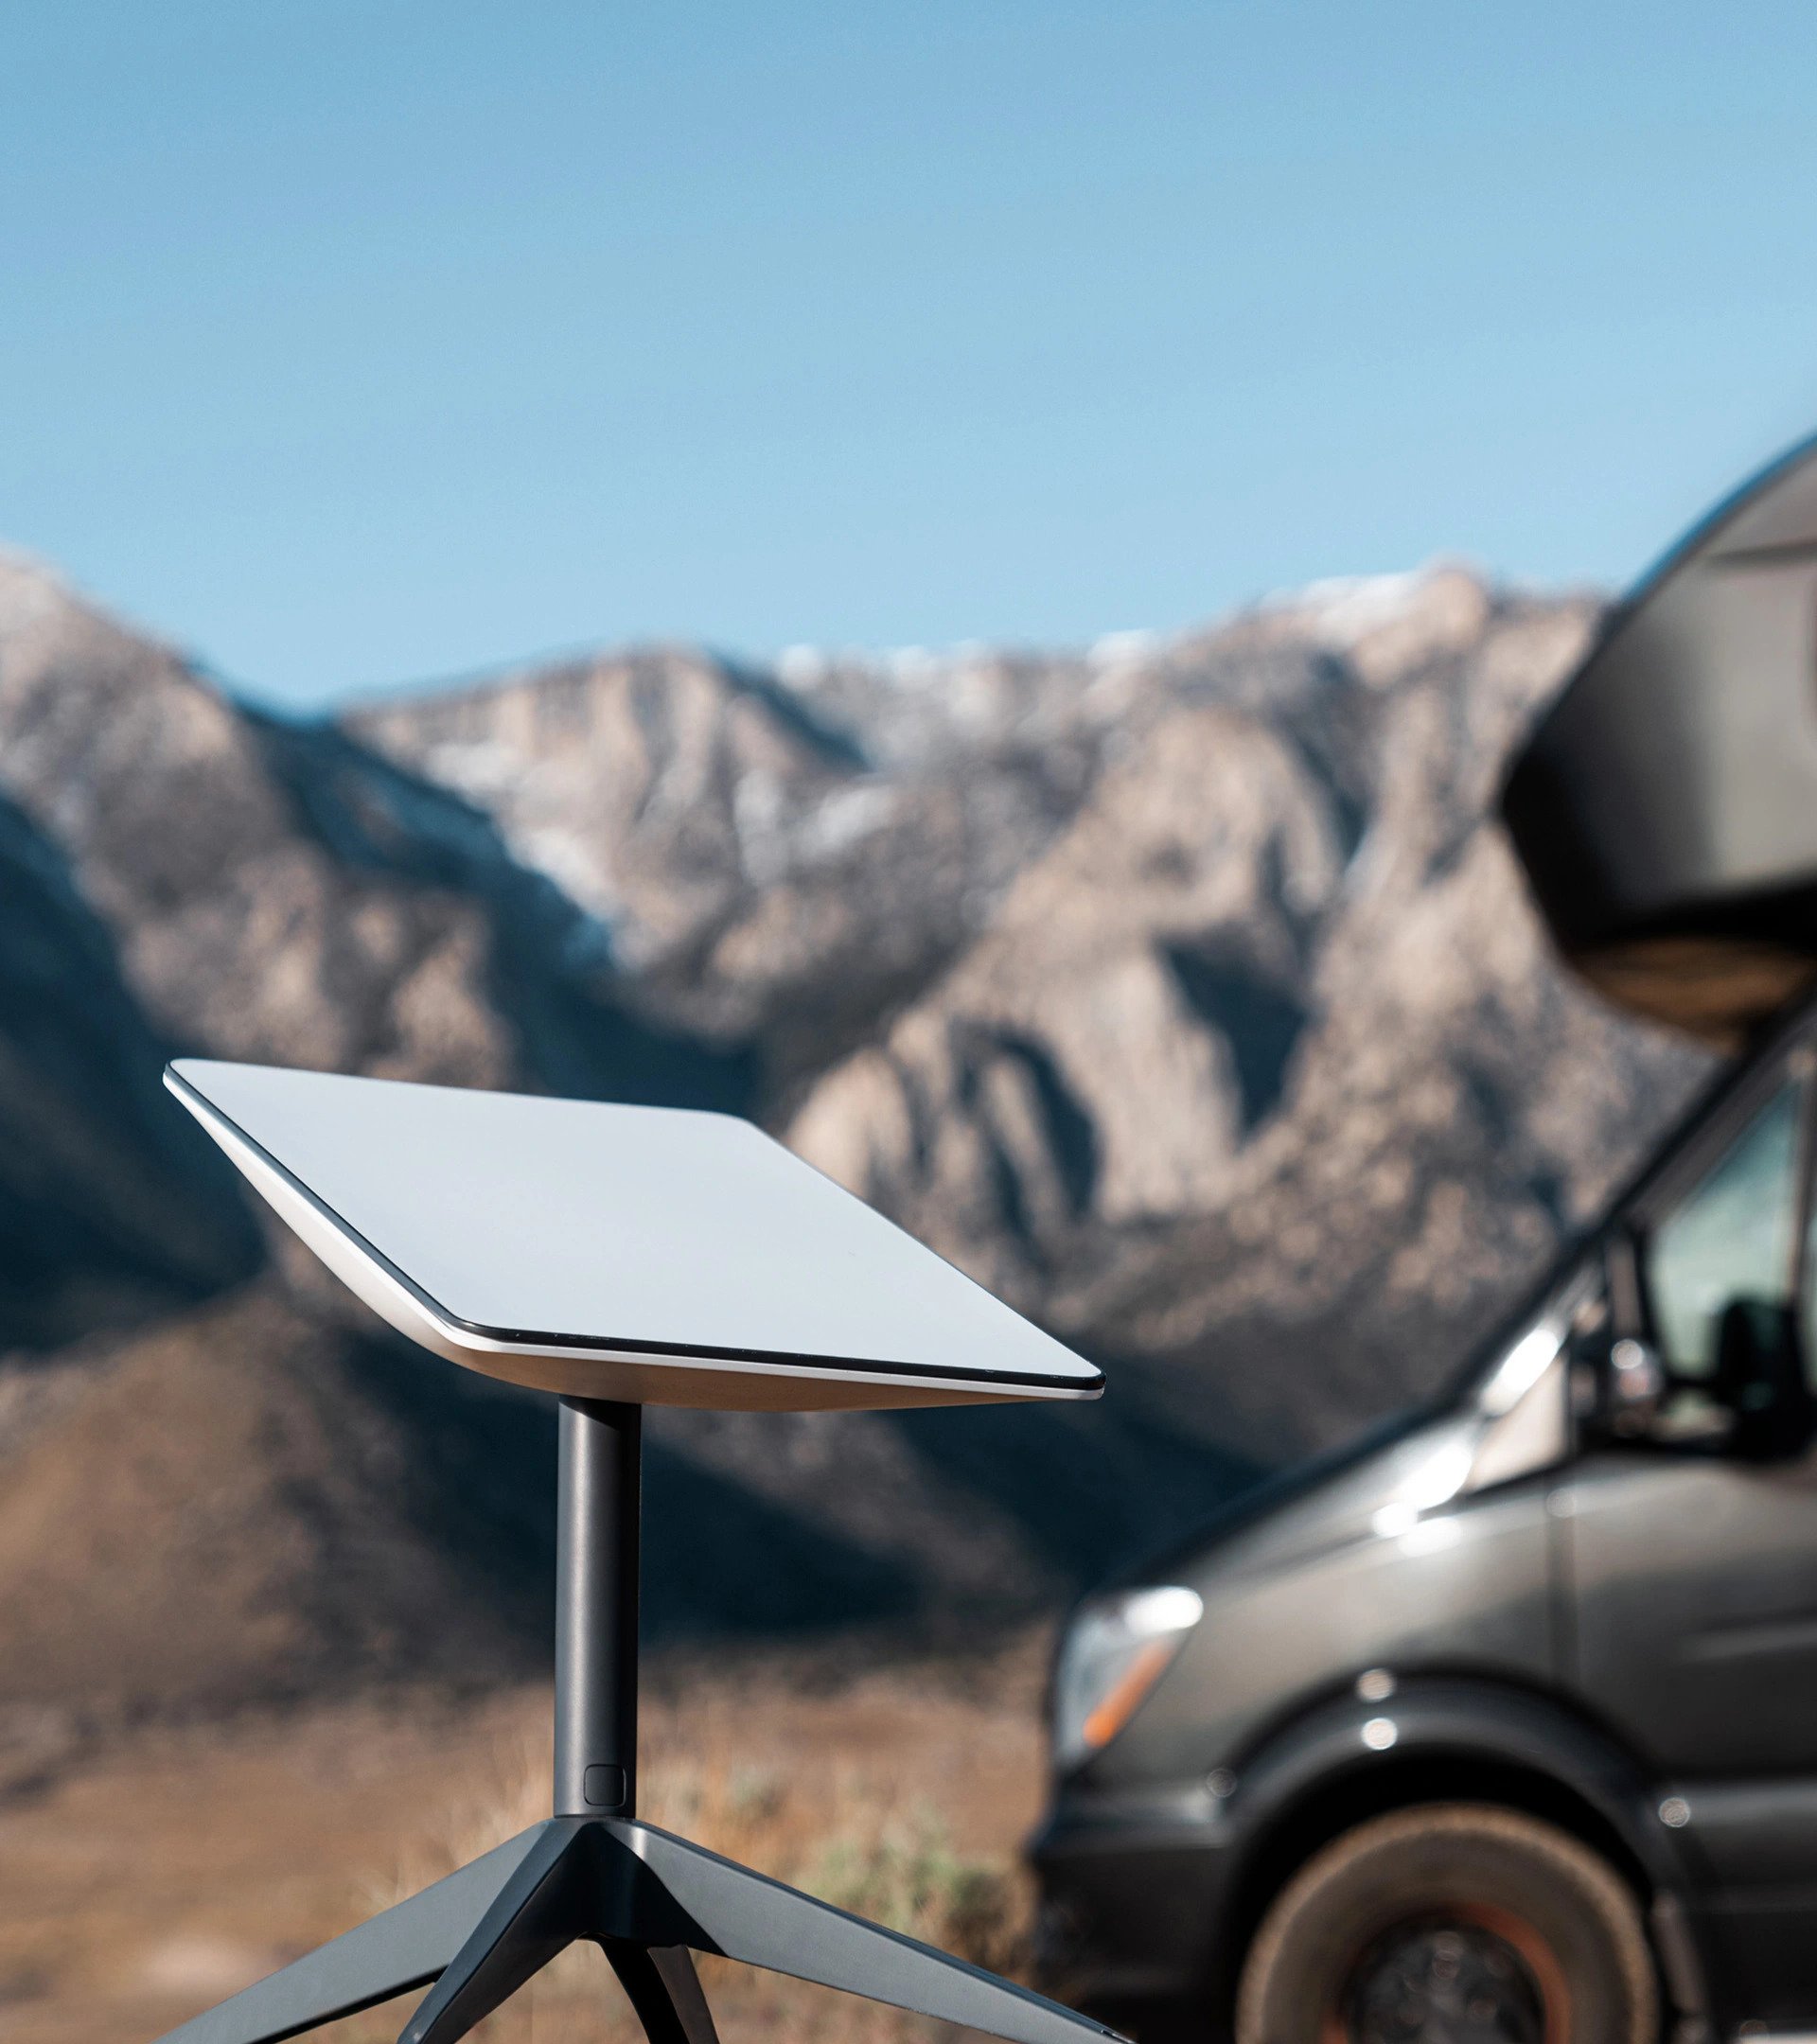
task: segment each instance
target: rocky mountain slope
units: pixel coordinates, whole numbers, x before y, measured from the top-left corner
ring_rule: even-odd
[[[1248,1467],[1326,1441],[1436,1381],[1467,1333],[1542,1264],[1699,1080],[1692,1053],[1612,1020],[1552,968],[1486,808],[1502,756],[1583,643],[1593,607],[1498,592],[1457,571],[1314,590],[1177,642],[1112,641],[1082,656],[790,657],[767,673],[663,647],[564,663],[297,724],[256,714],[30,563],[0,556],[0,1623],[11,1687],[38,1696],[91,1682],[55,1645],[107,1553],[126,1558],[95,1619],[132,1707],[193,1700],[203,1659],[237,1696],[362,1668],[490,1664],[540,1636],[548,1416],[413,1361],[268,1238],[155,1082],[170,1048],[409,1077],[723,1106],[752,1115],[997,1289],[1120,1367],[1095,1411],[793,1418],[665,1415],[655,1433],[652,1609],[660,1623],[995,1622],[1205,1508]],[[214,1618],[246,1651],[181,1650],[195,1602],[159,1602],[200,1570],[218,1585]],[[125,1461],[98,1498],[67,1472]]]
[[[1111,641],[1085,658],[908,657],[882,666],[798,656],[755,681],[679,654],[609,659],[356,712],[347,728],[394,761],[465,794],[496,821],[508,851],[588,913],[656,1012],[710,1041],[755,1048],[758,1108],[798,1149],[1020,1304],[1103,1353],[1166,1364],[1143,1378],[1178,1422],[1270,1457],[1330,1439],[1437,1380],[1467,1339],[1603,1200],[1706,1069],[1697,1053],[1616,1020],[1555,968],[1490,809],[1503,759],[1587,640],[1596,606],[1497,592],[1460,570],[1325,588],[1177,642]]]

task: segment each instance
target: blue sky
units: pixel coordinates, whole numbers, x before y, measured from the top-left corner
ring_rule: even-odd
[[[0,532],[266,697],[303,705],[583,643],[681,635],[760,657],[795,642],[878,646],[982,639],[1059,643],[1188,624],[1276,587],[1458,554],[1522,579],[1619,582],[1744,469],[1817,423],[1817,8],[1791,6],[1041,5],[744,6],[272,0],[19,0],[0,32]]]

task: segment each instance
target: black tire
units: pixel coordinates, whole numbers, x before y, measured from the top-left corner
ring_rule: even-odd
[[[1661,2007],[1656,1968],[1634,1892],[1601,1857],[1567,1833],[1525,1814],[1487,1805],[1436,1804],[1402,1810],[1358,1825],[1322,1849],[1290,1880],[1266,1912],[1250,1946],[1239,1984],[1236,2044],[1658,2044]]]

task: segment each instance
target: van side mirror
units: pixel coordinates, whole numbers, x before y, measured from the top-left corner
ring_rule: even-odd
[[[1612,1340],[1606,1315],[1601,1315],[1575,1335],[1571,1347],[1573,1408],[1579,1421],[1600,1437],[1628,1441],[1650,1436],[1672,1391],[1670,1375],[1658,1350],[1650,1343],[1628,1337]]]
[[[1614,1342],[1608,1348],[1602,1377],[1602,1416],[1611,1434],[1628,1439],[1650,1433],[1668,1391],[1668,1376],[1662,1357],[1649,1343],[1626,1336]]]
[[[1715,1317],[1713,1344],[1707,1369],[1687,1374],[1674,1370],[1652,1341],[1628,1336],[1612,1339],[1607,1315],[1596,1313],[1571,1339],[1573,1407],[1578,1418],[1592,1435],[1607,1441],[1649,1441],[1704,1453],[1714,1450],[1756,1462],[1787,1461],[1802,1455],[1817,1438],[1817,1395],[1808,1382],[1799,1313],[1788,1300],[1733,1297]]]
[[[1725,1308],[1720,1320],[1712,1394],[1735,1416],[1729,1445],[1737,1454],[1762,1461],[1788,1459],[1802,1453],[1817,1431],[1817,1403],[1807,1382],[1795,1311],[1784,1302],[1738,1297]]]

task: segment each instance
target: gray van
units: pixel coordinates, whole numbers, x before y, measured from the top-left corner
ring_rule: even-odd
[[[1739,1048],[1725,1076],[1519,1314],[1486,1342],[1447,1397],[1350,1450],[1248,1495],[1192,1542],[1086,1599],[1065,1630],[1052,1680],[1052,1801],[1033,1846],[1042,1964],[1050,1983],[1139,2037],[1230,2035],[1251,2044],[1632,2044],[1817,2029],[1817,458],[1807,446],[1720,507],[1619,610],[1514,767],[1503,811],[1560,947],[1606,994]]]

